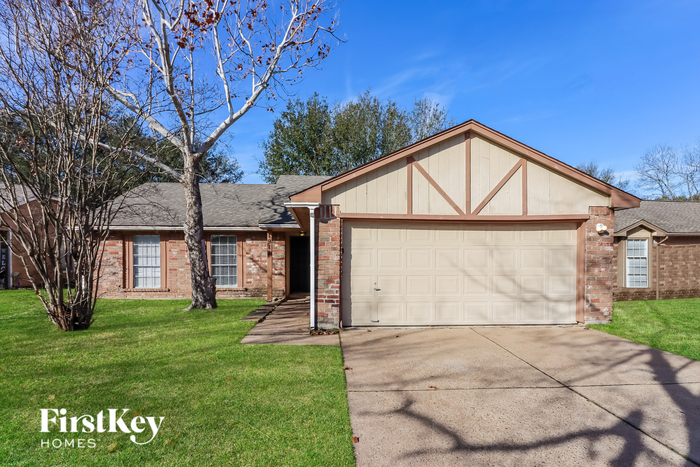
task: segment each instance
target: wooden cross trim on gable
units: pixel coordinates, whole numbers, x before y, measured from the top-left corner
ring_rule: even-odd
[[[406,157],[407,170],[407,214],[413,215],[413,201],[412,186],[413,174],[412,167],[416,169],[459,215],[466,216],[464,212],[427,172],[413,156]],[[521,167],[522,183],[522,216],[527,215],[527,160],[521,157],[518,161],[491,191],[470,214],[472,216],[477,216],[514,175]],[[465,158],[466,168],[465,172],[466,188],[466,206],[468,210],[471,206],[471,165],[470,136],[467,132],[465,135]]]

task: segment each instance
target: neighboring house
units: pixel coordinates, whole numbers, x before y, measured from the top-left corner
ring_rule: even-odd
[[[613,292],[615,300],[641,300],[675,298],[700,297],[700,202],[642,201],[639,207],[616,212],[615,251],[617,273],[614,278]]]
[[[560,324],[605,322],[611,319],[615,273],[613,239],[616,209],[640,207],[640,199],[592,177],[477,122],[471,120],[296,194],[287,205],[300,226],[319,236],[310,273],[314,296],[309,321],[312,327],[496,324]]]
[[[327,179],[328,177],[281,176],[276,184],[201,184],[205,238],[211,275],[217,279],[217,298],[253,297],[280,298],[294,292],[309,292],[309,240],[284,205],[290,195]],[[102,263],[99,296],[105,298],[186,298],[191,297],[191,280],[187,249],[184,239],[185,207],[184,191],[180,183],[148,183],[129,192],[123,199],[122,208],[111,226]]]

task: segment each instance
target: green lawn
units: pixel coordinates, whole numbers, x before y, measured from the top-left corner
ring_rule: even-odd
[[[589,327],[650,346],[694,359],[700,360],[700,299],[674,299],[672,300],[620,302],[614,303],[613,323],[601,325],[590,325]]]
[[[238,342],[255,324],[239,320],[262,302],[253,300],[220,300],[217,311],[182,311],[188,301],[103,300],[98,303],[93,326],[87,331],[63,333],[50,323],[37,299],[28,291],[0,291],[0,466],[84,466],[103,465],[146,466],[300,465],[327,466],[355,465],[342,359],[340,347],[257,345],[243,345]],[[108,409],[132,409],[124,418],[128,427],[134,415],[165,417],[155,440],[143,446],[136,445],[123,433],[60,434],[55,424],[51,433],[40,433],[40,408],[66,408],[69,416],[93,415]],[[99,439],[93,449],[41,447],[41,439]],[[149,427],[137,440],[148,440]]]

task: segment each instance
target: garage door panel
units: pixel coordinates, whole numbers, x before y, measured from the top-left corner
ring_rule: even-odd
[[[513,275],[494,275],[492,278],[493,289],[492,294],[495,295],[504,295],[512,297],[516,296],[518,292],[518,281],[517,276]]]
[[[457,301],[439,301],[435,303],[435,323],[458,323],[462,321],[460,315],[461,302]]]
[[[575,276],[572,274],[550,274],[548,277],[548,288],[547,293],[550,295],[561,295],[569,293],[575,288]]]
[[[406,303],[407,324],[429,324],[434,322],[433,314],[432,311],[433,305],[432,301],[427,300],[423,301],[413,301],[413,300]]]
[[[538,295],[540,296],[546,294],[545,281],[545,275],[521,275],[520,277],[521,295]]]
[[[490,293],[490,277],[486,275],[472,275],[468,274],[464,276],[464,295],[486,295]]]
[[[351,303],[352,309],[352,314],[351,325],[371,325],[374,318],[373,311],[374,306],[373,302],[361,301],[362,300],[353,299]]]
[[[493,322],[510,323],[515,323],[518,321],[517,316],[518,307],[518,303],[514,301],[510,302],[498,301],[493,301],[492,306]]]
[[[436,275],[434,279],[435,281],[435,291],[438,296],[453,295],[461,295],[461,290],[460,286],[461,276],[456,274],[454,275]]]
[[[492,252],[492,268],[497,269],[518,269],[518,250],[514,248],[500,248],[491,250]]]
[[[457,230],[435,230],[435,241],[440,243],[458,244],[461,240],[460,236],[461,232]]]
[[[406,278],[406,296],[432,296],[433,294],[432,286],[433,280],[433,276],[427,275],[408,275]]]
[[[435,250],[435,267],[438,269],[455,269],[460,267],[460,255],[455,255],[455,248],[448,249],[444,249],[440,248]]]
[[[398,302],[380,301],[377,305],[377,317],[380,325],[383,324],[387,325],[405,322],[403,310],[404,306],[404,302]]]
[[[531,225],[521,226],[521,242],[524,244],[543,244],[546,240],[546,231],[540,226],[536,225],[532,226]]]
[[[575,268],[576,259],[575,252],[570,249],[572,248],[552,248],[548,250],[548,259],[547,264],[550,269],[563,269],[570,270]]]
[[[508,226],[494,226],[492,232],[491,238],[490,240],[490,244],[495,245],[514,245],[520,243],[520,232]]]
[[[474,323],[487,323],[491,321],[489,314],[489,302],[465,302],[464,306],[465,312],[465,322]]]
[[[574,224],[481,225],[372,223],[356,221],[345,221],[343,246],[351,254],[343,256],[343,314],[355,325],[396,325],[518,323],[560,324],[575,322],[576,284],[576,232]]]
[[[400,272],[395,274],[381,275],[377,276],[377,288],[380,296],[395,296],[402,297],[405,293],[403,286],[404,276]]]
[[[484,249],[466,248],[464,251],[464,269],[488,269],[490,266],[490,255],[488,249]]]
[[[352,296],[373,296],[374,294],[375,275],[367,275],[353,274],[352,278],[351,277]]]
[[[377,255],[377,269],[399,269],[403,268],[403,252],[401,248],[387,248],[381,247],[377,249],[376,257]]]
[[[377,229],[377,242],[380,244],[395,244],[402,241],[402,229],[398,228],[388,228],[384,229]]]
[[[414,243],[423,245],[431,242],[432,231],[425,227],[421,228],[410,229],[406,231],[406,239],[407,243]]]
[[[351,233],[352,241],[355,242],[363,242],[367,244],[373,243],[377,239],[373,237],[375,236],[377,230],[373,228],[368,227],[364,228],[356,228],[352,229]]]
[[[357,269],[364,268],[375,268],[375,263],[374,259],[375,255],[375,250],[368,248],[360,248],[353,249],[351,254],[352,258],[352,267]]]
[[[521,269],[542,269],[546,267],[545,259],[546,255],[545,248],[524,248],[520,249],[520,259],[521,257],[520,265]]]
[[[406,265],[407,269],[421,269],[423,270],[432,268],[432,263],[433,251],[428,248],[415,249],[417,248],[410,248],[406,250]]]
[[[549,321],[557,323],[563,323],[567,321],[571,315],[575,313],[575,300],[570,296],[551,296],[548,301]]]
[[[463,232],[463,239],[462,243],[475,246],[484,246],[489,244],[489,232],[481,228],[477,229],[471,228],[466,228]]]
[[[562,224],[558,225],[556,224],[547,229],[547,242],[551,244],[559,244],[576,245],[576,235],[575,226],[572,224]]]
[[[529,323],[542,323],[547,321],[547,302],[543,300],[540,301],[522,301],[520,305],[521,313],[521,321]]]

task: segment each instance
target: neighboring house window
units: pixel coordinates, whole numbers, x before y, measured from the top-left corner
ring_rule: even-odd
[[[213,235],[210,240],[211,250],[210,254],[211,260],[211,276],[217,279],[216,283],[217,287],[226,286],[237,286],[237,237],[229,235]]]
[[[161,266],[160,237],[157,235],[135,235],[133,238],[133,280],[134,288],[161,288]]]
[[[627,282],[627,288],[644,288],[648,287],[648,239],[627,239],[626,258]]]

